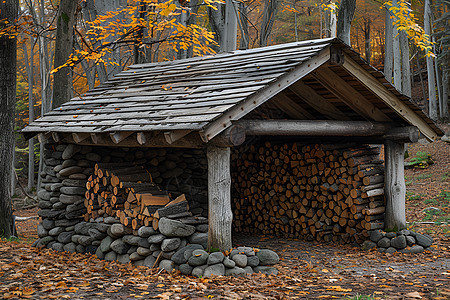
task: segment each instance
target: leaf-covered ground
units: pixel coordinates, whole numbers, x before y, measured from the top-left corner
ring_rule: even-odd
[[[274,249],[281,257],[278,276],[268,276],[256,274],[243,278],[220,277],[209,279],[182,276],[135,266],[101,261],[90,255],[73,254],[31,248],[31,241],[35,239],[38,220],[30,220],[18,223],[19,242],[0,240],[0,297],[6,298],[55,299],[67,298],[74,299],[218,299],[319,299],[324,298],[357,299],[356,295],[371,295],[372,299],[450,299],[450,261],[449,200],[445,195],[450,192],[450,145],[441,142],[431,144],[410,146],[409,150],[411,157],[420,150],[431,154],[435,164],[426,169],[413,169],[405,172],[408,193],[407,198],[407,221],[411,222],[410,228],[418,232],[431,234],[436,241],[431,250],[420,254],[381,254],[375,251],[363,252],[356,247],[340,245],[329,245],[268,237],[234,236],[234,244]],[[19,216],[36,215],[36,210],[16,211]],[[430,206],[439,210],[429,210]],[[432,224],[419,224],[432,221]]]

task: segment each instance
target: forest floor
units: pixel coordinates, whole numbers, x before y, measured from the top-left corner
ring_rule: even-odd
[[[60,253],[52,250],[31,248],[31,244],[36,238],[37,218],[17,223],[19,240],[0,240],[0,297],[15,299],[27,298],[36,299],[129,299],[133,298],[154,299],[317,299],[325,298],[354,299],[450,299],[450,144],[439,141],[429,144],[415,144],[409,146],[410,161],[419,151],[430,154],[435,163],[424,169],[409,169],[404,172],[407,189],[407,214],[408,228],[417,232],[430,234],[436,241],[429,250],[419,254],[383,254],[376,251],[361,251],[358,247],[338,244],[323,244],[265,236],[251,236],[235,235],[233,239],[236,246],[241,245],[272,249],[280,255],[281,261],[276,267],[280,271],[277,276],[258,274],[240,278],[220,277],[206,279],[182,276],[177,273],[170,274],[146,268],[98,260],[95,256],[78,254]],[[36,216],[37,209],[15,211],[16,216]]]

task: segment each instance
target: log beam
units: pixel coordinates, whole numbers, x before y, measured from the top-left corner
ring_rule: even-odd
[[[231,147],[238,146],[244,143],[244,142],[246,138],[246,132],[245,128],[239,125],[232,125],[220,134],[211,140],[210,143],[211,144],[218,147]]]
[[[361,121],[354,121],[310,120],[246,120],[246,121],[235,122],[245,128],[247,135],[281,135],[304,136],[381,136],[394,126],[388,123]]]
[[[386,205],[385,228],[386,231],[397,231],[406,227],[405,206],[405,202],[406,188],[404,176],[404,159],[405,145],[403,144],[388,140],[385,143],[385,185]]]
[[[231,195],[230,151],[230,148],[217,147],[213,145],[207,147],[208,171],[208,221],[209,225],[208,236],[208,249],[216,248],[222,251],[230,250],[232,246],[232,224]]]

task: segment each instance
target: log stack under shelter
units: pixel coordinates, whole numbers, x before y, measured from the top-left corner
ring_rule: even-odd
[[[287,237],[330,242],[335,241],[353,242],[362,240],[367,237],[367,231],[384,228],[385,203],[384,198],[384,174],[383,161],[380,157],[380,147],[354,144],[318,144],[286,143],[274,144],[268,141],[261,144],[240,147],[232,154],[233,170],[233,199],[234,227],[236,231],[269,235],[281,235]]]

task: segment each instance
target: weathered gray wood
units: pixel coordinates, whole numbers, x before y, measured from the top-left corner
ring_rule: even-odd
[[[179,131],[174,131],[164,132],[164,136],[167,142],[167,143],[172,144],[178,140],[189,134],[192,131],[190,130],[177,130]]]
[[[144,145],[146,142],[146,137],[144,132],[139,132],[136,134],[136,138],[138,142],[140,145]]]
[[[384,123],[361,121],[344,121],[322,120],[242,120],[235,123],[245,128],[247,135],[281,135],[304,136],[380,136],[386,133],[393,125],[389,123]]]
[[[289,116],[294,119],[314,119],[316,118],[312,115],[305,109],[293,100],[290,97],[283,93],[279,93],[273,97],[271,101],[275,104],[274,105],[280,109]]]
[[[253,96],[248,98],[238,107],[233,107],[212,123],[205,129],[205,137],[210,140],[231,125],[231,121],[240,119],[240,118],[268,100],[281,91],[300,79],[307,74],[311,73],[326,62],[329,58],[329,51],[322,50],[318,55],[310,59],[307,64],[302,64],[298,66],[290,72],[279,78],[276,83],[273,82],[266,86],[266,88]]]
[[[409,127],[399,127],[388,130],[383,136],[383,138],[388,140],[395,141],[399,143],[414,143],[418,142],[419,138],[419,131],[417,127],[411,126],[407,126]]]
[[[338,98],[345,103],[354,110],[362,115],[367,119],[370,120],[388,122],[392,120],[387,116],[377,108],[362,95],[352,87],[344,80],[331,70],[327,68],[320,68],[312,74],[316,78],[330,91]]]
[[[200,136],[197,132],[192,133],[185,137],[170,144],[168,144],[162,132],[157,133],[155,132],[140,132],[144,137],[141,141],[145,141],[144,143],[140,143],[137,139],[137,135],[133,134],[118,143],[114,143],[111,139],[109,133],[95,133],[95,142],[91,139],[85,139],[78,143],[80,145],[105,146],[112,147],[163,147],[186,148],[204,148],[208,145],[203,142]],[[68,143],[76,143],[70,135],[63,140]]]
[[[231,229],[232,221],[231,198],[231,185],[230,162],[230,148],[223,148],[210,145],[207,150],[208,166],[208,222],[209,226],[208,235],[208,249],[216,248],[222,251],[230,250],[232,246],[232,234]]]
[[[210,141],[210,143],[218,147],[231,147],[238,146],[244,143],[246,136],[245,128],[239,125],[233,125],[227,128],[227,129]],[[208,140],[203,137],[203,139],[205,142]]]
[[[315,92],[312,88],[307,85],[302,81],[299,81],[288,88],[295,93],[299,97],[302,99],[317,111],[326,116],[330,117],[331,119],[344,120],[350,120],[350,118],[348,117],[327,100]]]
[[[390,231],[398,231],[406,227],[405,206],[405,202],[406,188],[404,176],[404,159],[405,145],[402,143],[393,142],[388,140],[385,144],[385,185],[386,207],[385,226],[385,230]]]
[[[111,132],[110,135],[111,140],[116,144],[118,144],[128,137],[132,134],[134,133],[132,132],[128,132],[122,131],[120,132]]]
[[[72,137],[75,143],[79,143],[90,137],[90,135],[89,133],[77,132],[73,132],[72,135]]]

